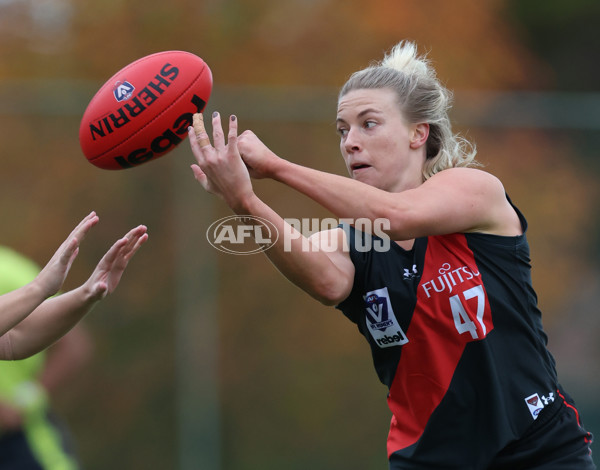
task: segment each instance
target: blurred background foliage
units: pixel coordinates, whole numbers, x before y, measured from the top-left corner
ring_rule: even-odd
[[[251,128],[278,154],[304,165],[343,174],[334,124],[337,91],[349,74],[377,59],[401,39],[414,39],[433,62],[442,81],[455,92],[455,129],[477,144],[480,160],[505,183],[506,190],[529,219],[534,279],[562,382],[576,399],[589,430],[600,431],[597,306],[600,300],[598,191],[600,4],[595,0],[488,0],[419,0],[172,0],[166,3],[153,0],[0,0],[0,146],[2,158],[0,213],[3,220],[0,241],[43,264],[74,224],[90,210],[96,210],[102,220],[86,241],[65,287],[74,287],[87,276],[106,247],[135,224],[147,224],[151,238],[129,268],[119,290],[86,319],[96,344],[93,364],[56,397],[56,405],[76,435],[79,453],[86,469],[355,469],[386,468],[385,442],[389,420],[384,387],[377,382],[366,343],[338,311],[320,305],[285,281],[261,255],[238,257],[213,251],[203,233],[215,219],[231,214],[225,206],[194,183],[189,166],[193,160],[186,142],[166,157],[132,170],[109,172],[88,164],[78,145],[79,120],[89,100],[102,83],[123,66],[147,54],[176,48],[197,54],[209,64],[216,82],[206,112],[237,113],[241,128]],[[326,217],[331,215],[292,191],[268,181],[256,182],[257,192],[284,217]],[[193,424],[207,414],[203,404],[214,411],[202,426]]]

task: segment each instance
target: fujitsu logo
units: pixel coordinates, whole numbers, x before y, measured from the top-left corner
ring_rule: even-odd
[[[454,288],[476,277],[480,276],[480,272],[468,266],[462,266],[454,269],[449,263],[444,263],[438,271],[439,275],[437,278],[432,279],[421,284],[421,286],[428,298],[431,298],[432,293],[441,293],[445,291],[451,294]]]

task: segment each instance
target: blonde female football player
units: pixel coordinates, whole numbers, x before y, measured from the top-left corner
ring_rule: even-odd
[[[342,88],[338,98],[337,123],[341,153],[351,178],[316,171],[279,158],[249,130],[237,137],[238,121],[230,117],[227,143],[218,112],[212,118],[214,147],[198,117],[189,138],[197,164],[191,168],[204,189],[221,197],[236,214],[260,217],[274,224],[281,234],[292,234],[291,240],[280,240],[264,252],[280,272],[315,299],[340,309],[367,340],[380,381],[388,387],[388,402],[392,415],[387,447],[390,469],[432,470],[530,469],[547,470],[595,469],[590,452],[591,435],[581,426],[576,408],[559,383],[531,281],[526,219],[509,199],[500,180],[475,166],[475,150],[452,132],[448,114],[451,94],[439,82],[429,60],[418,55],[415,44],[401,41],[379,63],[354,73]],[[327,249],[306,249],[306,240],[255,194],[250,176],[275,180],[305,194],[343,220],[389,221],[385,232],[392,244],[373,243],[374,235],[349,224],[311,236],[312,244],[327,243]]]

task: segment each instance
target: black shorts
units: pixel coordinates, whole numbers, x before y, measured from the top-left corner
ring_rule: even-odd
[[[487,470],[595,470],[597,466],[593,463],[590,446],[592,442],[592,435],[584,429],[572,400],[565,392],[559,390],[558,398],[551,407],[541,413],[529,432],[518,441],[511,444],[501,451]]]
[[[478,467],[473,465],[473,457],[480,457],[476,460],[482,461],[483,456],[468,456],[470,462],[459,466],[455,461],[452,465],[415,463],[397,453],[391,454],[389,462],[389,469],[397,470],[420,469],[434,469],[445,470],[449,468],[463,470],[467,469],[472,470],[597,470],[592,459],[590,446],[592,441],[592,435],[584,429],[571,399],[563,391],[557,391],[557,397],[551,404],[546,406],[524,435],[519,439],[509,444],[492,458],[489,464]]]

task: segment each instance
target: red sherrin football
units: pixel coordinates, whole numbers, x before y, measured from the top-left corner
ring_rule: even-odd
[[[83,153],[92,164],[103,169],[115,170],[131,168],[165,155],[186,138],[188,127],[192,125],[192,116],[205,108],[212,90],[212,74],[207,64],[199,57],[191,53],[182,51],[165,51],[146,56],[124,67],[106,82],[91,100],[85,111],[80,125],[79,138]]]

